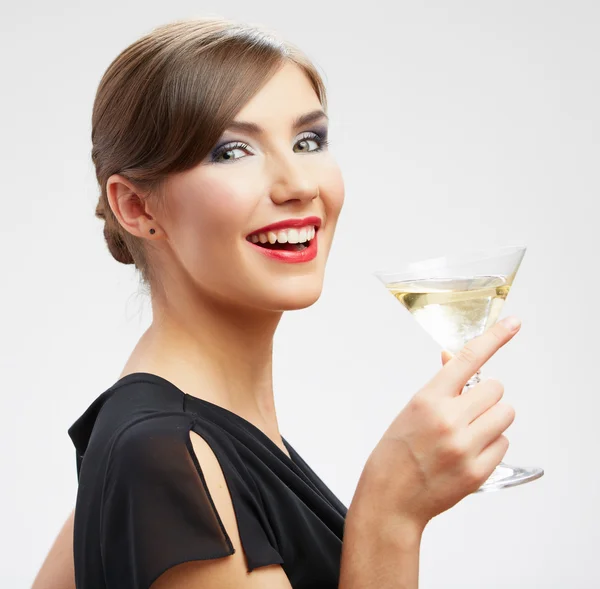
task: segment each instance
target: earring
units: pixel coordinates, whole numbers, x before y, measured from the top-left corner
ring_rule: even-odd
[[[150,234],[154,234],[155,233],[155,229],[153,228],[152,228],[149,230]]]

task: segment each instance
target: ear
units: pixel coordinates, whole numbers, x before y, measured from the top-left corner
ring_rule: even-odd
[[[148,238],[152,227],[155,231],[154,236],[161,232],[161,228],[157,221],[150,213],[148,209],[148,202],[141,193],[137,190],[136,186],[124,177],[118,174],[115,174],[109,177],[106,184],[107,196],[110,206],[120,225],[131,234],[138,237]]]

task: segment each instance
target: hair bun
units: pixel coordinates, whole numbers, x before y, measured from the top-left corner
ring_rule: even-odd
[[[109,225],[109,222],[105,221],[105,224],[103,234],[109,250],[114,259],[121,263],[128,265],[130,264],[134,264],[134,260],[126,244],[119,233],[112,230]]]
[[[104,206],[101,200],[100,199],[95,210],[95,216],[98,218],[105,220],[106,218]]]

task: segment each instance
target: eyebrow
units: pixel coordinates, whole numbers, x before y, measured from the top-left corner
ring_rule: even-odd
[[[324,118],[328,120],[328,117],[323,110],[316,110],[311,112],[301,115],[294,120],[292,127],[295,130]],[[227,130],[232,130],[257,135],[263,135],[266,131],[261,127],[254,123],[234,120],[227,126]]]

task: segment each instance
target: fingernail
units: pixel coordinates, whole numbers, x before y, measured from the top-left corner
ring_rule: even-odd
[[[502,324],[511,331],[515,331],[521,324],[521,321],[515,316],[509,316],[501,321]]]

